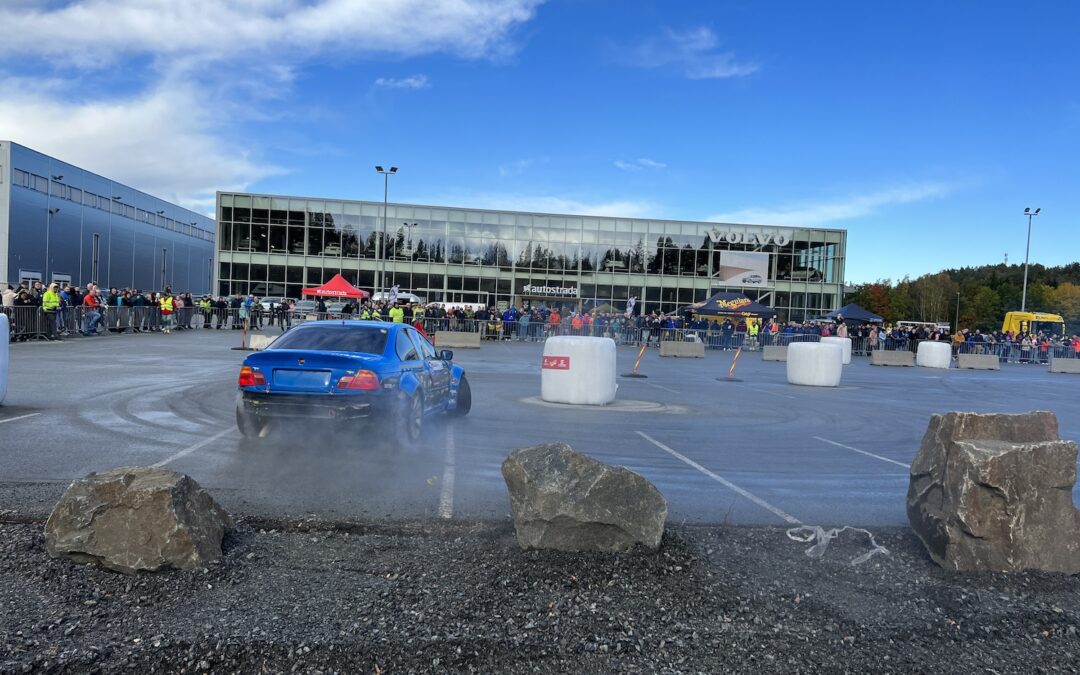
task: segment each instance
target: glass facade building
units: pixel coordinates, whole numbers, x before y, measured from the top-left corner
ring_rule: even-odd
[[[93,281],[104,287],[129,287],[151,292],[169,287],[178,292],[206,293],[212,289],[215,223],[212,219],[16,143],[0,140],[0,284],[36,280],[84,285]]]
[[[337,273],[361,288],[378,291],[396,285],[429,301],[483,303],[499,306],[541,304],[589,308],[610,304],[621,312],[629,296],[638,297],[638,310],[670,312],[722,290],[736,290],[775,308],[781,320],[799,320],[838,308],[842,300],[846,243],[846,230],[801,228],[518,212],[399,204],[376,202],[303,198],[219,192],[216,292],[300,298],[302,288],[322,284]]]

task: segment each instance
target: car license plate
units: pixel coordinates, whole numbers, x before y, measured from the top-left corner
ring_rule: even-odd
[[[274,369],[273,385],[295,388],[318,388],[325,389],[330,382],[330,371],[320,370]]]

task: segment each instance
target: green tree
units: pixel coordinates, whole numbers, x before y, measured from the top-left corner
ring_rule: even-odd
[[[1051,293],[1050,304],[1051,310],[1056,313],[1061,315],[1067,322],[1074,322],[1080,320],[1080,285],[1067,281],[1059,284],[1057,288]]]

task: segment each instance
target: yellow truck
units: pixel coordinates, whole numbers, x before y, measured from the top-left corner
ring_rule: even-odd
[[[1014,336],[1019,333],[1037,334],[1041,332],[1051,335],[1055,334],[1064,336],[1066,328],[1064,320],[1060,315],[1036,312],[1014,312],[1007,312],[1003,322],[1002,332],[1011,332]]]

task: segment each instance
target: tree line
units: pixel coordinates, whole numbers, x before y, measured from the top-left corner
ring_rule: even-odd
[[[845,303],[855,303],[885,318],[886,322],[906,320],[959,323],[959,328],[1000,330],[1006,311],[1020,311],[1023,288],[1024,265],[997,265],[945,270],[913,279],[906,277],[895,282],[889,279],[858,285],[845,295]],[[1080,332],[1080,261],[1058,267],[1047,267],[1036,264],[1029,266],[1026,311],[1046,312],[1063,315],[1071,333]]]

